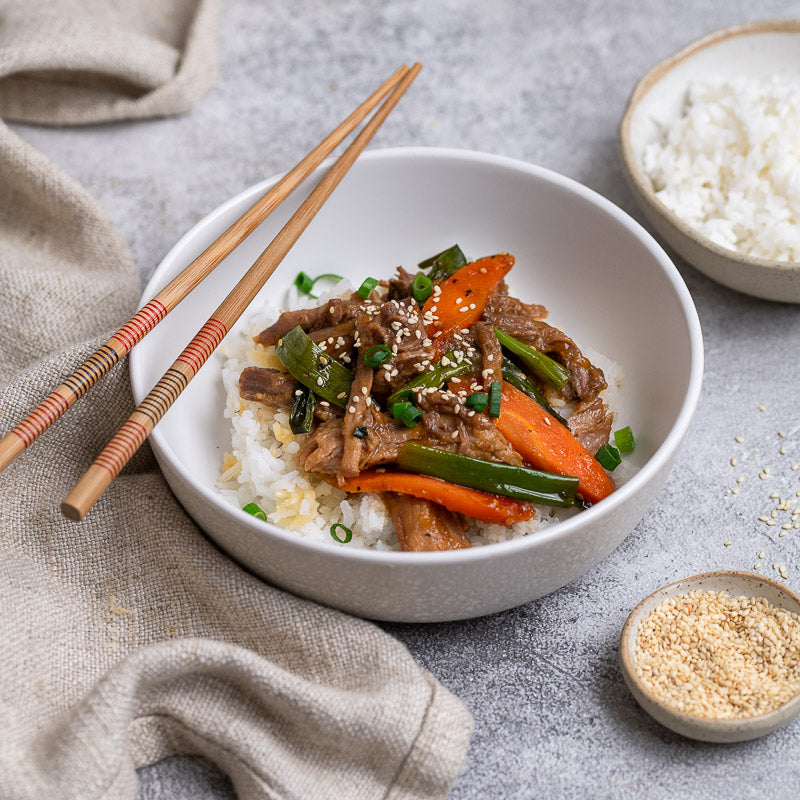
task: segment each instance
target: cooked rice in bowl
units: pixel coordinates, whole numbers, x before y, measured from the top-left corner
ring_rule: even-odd
[[[354,494],[340,490],[316,475],[306,472],[296,458],[306,434],[293,434],[289,425],[289,413],[241,398],[239,390],[239,375],[249,366],[283,369],[273,347],[265,347],[253,341],[254,337],[285,310],[317,306],[332,297],[349,297],[355,289],[344,279],[329,292],[312,299],[291,286],[281,308],[271,305],[252,311],[242,326],[227,337],[219,350],[224,360],[222,375],[226,397],[225,416],[231,423],[231,450],[224,455],[218,485],[225,500],[240,509],[254,502],[265,512],[268,522],[307,538],[340,546],[400,551],[401,547],[389,513],[379,494],[370,492]],[[539,505],[533,518],[508,526],[468,519],[466,533],[472,546],[491,544],[527,536],[548,525],[574,516],[580,510]],[[617,405],[615,400],[622,378],[619,366],[602,355],[584,346],[584,355],[603,369],[609,386],[601,395],[612,411]],[[335,524],[342,524],[352,531],[352,539],[346,544],[340,543],[329,533]],[[625,460],[613,473],[617,487],[627,480]]]

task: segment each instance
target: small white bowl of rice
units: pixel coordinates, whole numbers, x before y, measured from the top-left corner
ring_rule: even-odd
[[[765,300],[800,303],[800,19],[779,19],[732,26],[707,35],[655,65],[634,87],[618,131],[624,172],[644,214],[658,236],[691,265],[724,286]]]
[[[476,617],[514,607],[557,590],[595,566],[628,535],[655,499],[675,459],[697,403],[702,375],[702,341],[696,310],[677,269],[654,239],[635,221],[604,198],[572,180],[528,163],[469,151],[426,148],[396,148],[364,153],[248,310],[161,421],[149,439],[171,489],[193,519],[229,555],[263,579],[294,593],[366,618],[422,623]],[[294,285],[297,274],[343,276],[341,284],[315,285],[315,293],[347,291],[368,277],[389,278],[401,264],[407,269],[457,243],[471,260],[502,251],[513,254],[517,262],[507,278],[512,296],[547,306],[549,324],[562,328],[605,372],[609,387],[603,398],[615,413],[614,429],[631,427],[637,444],[613,473],[617,490],[585,510],[538,508],[533,518],[507,528],[498,524],[469,526],[470,548],[441,552],[401,551],[391,519],[378,493],[347,494],[306,472],[296,458],[306,434],[292,434],[286,414],[240,400],[236,378],[245,365],[273,366],[274,352],[254,345],[252,337],[282,310],[305,302]],[[307,194],[303,187],[266,221],[136,348],[129,361],[134,394],[139,403]],[[153,275],[142,301],[151,297],[224,230],[274,182],[275,178],[252,187],[213,211],[178,242]],[[266,522],[241,510],[252,501],[262,509]]]

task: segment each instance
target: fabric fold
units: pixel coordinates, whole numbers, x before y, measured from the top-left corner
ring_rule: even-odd
[[[240,798],[331,798],[417,800],[445,797],[465,756],[473,721],[464,705],[415,662],[404,647],[373,624],[309,602],[269,586],[236,565],[202,534],[173,498],[147,446],[141,450],[81,524],[69,523],[59,512],[59,502],[134,408],[126,364],[119,364],[0,475],[0,793],[4,799],[134,798],[137,767],[172,754],[204,755],[228,773]],[[0,279],[4,300],[0,323],[0,436],[4,434],[134,312],[139,290],[138,274],[124,241],[95,201],[79,185],[0,122]],[[23,1],[7,3],[0,25],[0,115],[53,124],[175,113],[186,109],[210,86],[209,69],[215,62],[215,3],[205,0],[169,0],[156,11],[144,0],[125,4],[127,19],[117,16],[105,42],[87,56],[88,42],[62,47],[58,36],[99,30],[80,24],[82,15],[102,20],[121,4],[64,0],[35,5]],[[128,72],[102,58],[110,40],[141,50],[123,55]],[[156,53],[148,72],[135,66]],[[49,38],[35,31],[47,21]]]

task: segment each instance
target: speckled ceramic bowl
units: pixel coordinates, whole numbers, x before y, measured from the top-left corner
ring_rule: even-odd
[[[644,710],[666,727],[686,737],[709,742],[728,743],[758,738],[782,727],[800,713],[800,694],[795,695],[774,711],[743,719],[707,719],[676,710],[654,695],[641,678],[636,665],[635,643],[640,624],[654,608],[669,597],[693,591],[724,591],[734,596],[764,597],[771,605],[800,614],[800,597],[780,583],[757,574],[733,571],[717,571],[690,577],[661,588],[643,600],[631,613],[626,622],[621,635],[619,656],[623,676],[634,697]]]
[[[780,69],[800,75],[800,19],[762,21],[729,27],[710,34],[690,44],[653,67],[637,84],[630,97],[619,128],[619,143],[624,173],[647,219],[659,237],[694,267],[722,285],[764,299],[795,303],[800,302],[800,263],[773,261],[740,254],[716,244],[675,215],[656,195],[650,180],[643,170],[643,153],[648,145],[660,138],[662,130],[681,115],[688,82],[709,78],[747,76],[767,78]]]
[[[627,536],[656,497],[676,456],[698,400],[702,375],[703,352],[699,322],[690,295],[669,257],[642,227],[609,201],[570,179],[520,161],[466,151],[422,148],[376,150],[362,155],[255,301],[280,305],[299,271],[339,273],[358,286],[366,275],[389,276],[399,263],[410,267],[457,241],[471,258],[507,250],[518,259],[509,283],[517,297],[546,304],[552,323],[560,325],[580,344],[617,362],[625,374],[617,405],[619,426],[632,425],[638,445],[627,460],[632,477],[613,494],[591,508],[529,536],[507,542],[451,552],[415,553],[376,551],[310,539],[259,520],[228,504],[216,487],[223,452],[231,448],[229,421],[225,419],[220,353],[205,364],[149,438],[172,491],[202,528],[225,550],[258,575],[293,592],[365,617],[406,621],[433,621],[474,617],[510,608],[558,589],[596,565]],[[297,192],[223,263],[134,350],[129,363],[134,393],[139,403],[275,234],[308,190]],[[265,191],[269,181],[248,189],[210,214],[180,241],[157,269],[142,299],[149,299]]]

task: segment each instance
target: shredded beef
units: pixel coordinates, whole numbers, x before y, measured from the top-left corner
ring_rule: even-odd
[[[608,443],[613,422],[613,413],[609,411],[607,407],[600,398],[580,404],[567,420],[569,429],[587,451],[593,454],[603,445]]]
[[[391,515],[400,545],[404,551],[437,551],[467,548],[471,545],[465,531],[466,526],[463,517],[433,502],[423,499],[391,492],[385,492],[382,497]]]
[[[246,367],[239,376],[239,389],[240,395],[243,399],[262,403],[270,408],[291,411],[293,396],[297,383],[293,377],[288,373],[269,368],[253,367]],[[340,411],[326,402],[318,399],[314,406],[314,414],[316,418],[324,421],[340,415]]]
[[[363,305],[355,301],[338,298],[334,298],[317,307],[283,312],[273,324],[265,329],[255,337],[255,341],[265,346],[275,345],[284,336],[299,324],[307,334],[319,329],[338,325],[341,321],[353,319],[360,311]]]

